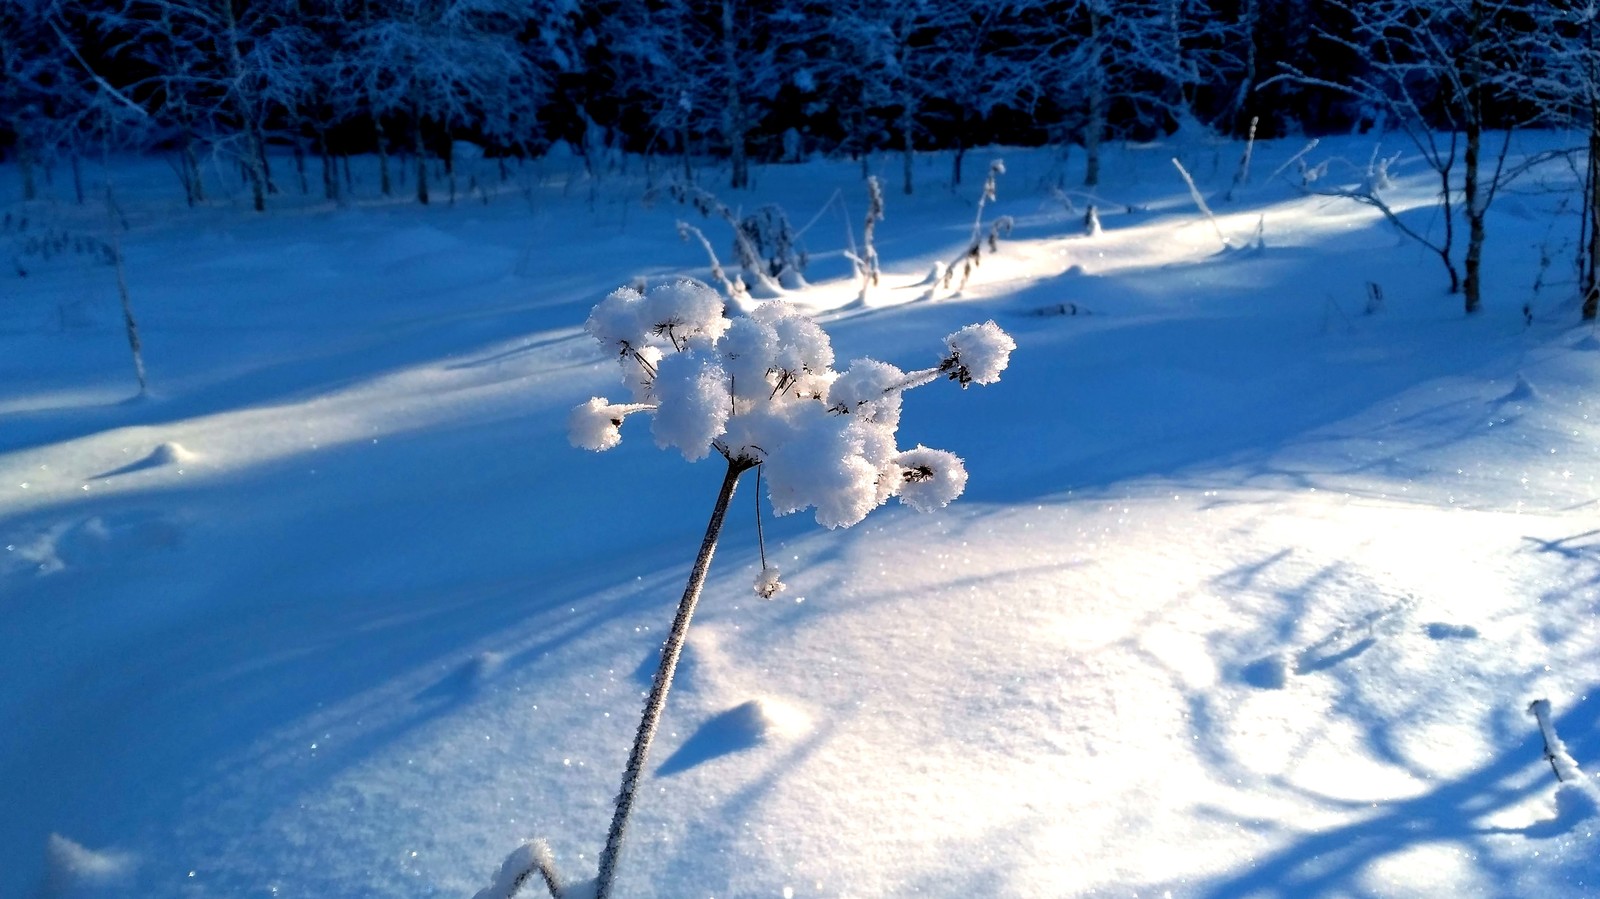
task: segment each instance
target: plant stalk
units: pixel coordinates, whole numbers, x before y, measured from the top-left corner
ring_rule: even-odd
[[[708,524],[704,538],[666,641],[625,770],[606,844],[599,860],[596,899],[609,899],[616,873],[616,866],[650,747],[663,713],[667,696],[685,641],[689,624],[703,587],[714,551],[739,477],[755,463],[740,459],[730,459],[726,474]]]

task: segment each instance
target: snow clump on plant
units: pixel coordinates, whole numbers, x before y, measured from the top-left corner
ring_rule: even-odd
[[[573,444],[600,452],[620,443],[622,420],[635,412],[651,412],[654,440],[695,462],[715,450],[737,469],[761,466],[775,513],[786,514],[811,507],[819,524],[832,528],[853,525],[893,496],[918,510],[938,509],[960,495],[968,477],[961,460],[952,453],[920,447],[902,452],[895,442],[904,392],[944,378],[966,385],[996,383],[1016,342],[992,321],[963,328],[945,338],[945,350],[936,366],[909,372],[873,359],[856,359],[843,371],[834,371],[835,357],[827,334],[798,308],[781,301],[764,302],[747,315],[727,320],[720,295],[698,282],[683,280],[642,292],[625,286],[600,301],[587,321],[586,330],[620,361],[635,402],[618,404],[596,396],[573,410],[569,424]]]

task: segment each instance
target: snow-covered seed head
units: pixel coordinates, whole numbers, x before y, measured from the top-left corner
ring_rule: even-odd
[[[830,386],[826,401],[830,411],[839,414],[859,414],[874,422],[894,427],[898,422],[902,404],[903,392],[898,388],[906,383],[907,374],[895,366],[868,358],[853,360],[849,369],[839,375]]]
[[[780,571],[772,567],[764,567],[756,576],[754,590],[757,595],[764,599],[771,599],[786,589],[786,585],[780,581]]]
[[[945,341],[948,352],[940,367],[950,379],[958,381],[963,388],[972,383],[987,385],[999,381],[1001,372],[1008,366],[1010,353],[1017,347],[1015,341],[992,320],[981,324],[969,325],[947,336]]]
[[[658,444],[662,449],[677,448],[688,461],[694,462],[708,454],[714,441],[725,432],[731,408],[731,399],[728,389],[728,377],[713,355],[690,351],[666,356],[659,364],[654,390],[657,405],[652,430]]]
[[[961,459],[952,453],[920,446],[898,455],[895,461],[902,471],[902,483],[899,488],[899,500],[920,512],[932,511],[946,506],[964,491],[968,476]]]
[[[724,304],[721,296],[708,286],[695,281],[684,279],[652,288],[645,297],[643,310],[650,334],[659,340],[664,340],[675,349],[684,349],[692,341],[713,342],[725,332],[729,322],[724,316]]]
[[[599,452],[613,448],[621,442],[620,424],[628,413],[654,408],[646,404],[614,405],[604,398],[593,397],[585,403],[574,408],[569,416],[569,440],[574,446]]]
[[[675,282],[658,285],[645,293],[630,287],[618,288],[597,304],[586,322],[586,329],[606,350],[626,356],[651,346],[675,351],[686,348],[691,341],[715,342],[727,327],[722,299],[714,290],[699,282],[683,279]]]
[[[781,515],[809,508],[825,527],[849,527],[894,496],[920,511],[941,508],[962,493],[968,476],[958,457],[923,447],[901,453],[896,438],[904,392],[946,376],[963,384],[996,382],[1016,343],[992,321],[964,328],[946,337],[947,354],[938,366],[910,372],[870,359],[857,359],[842,373],[834,370],[835,356],[827,333],[800,309],[786,302],[762,302],[747,315],[726,320],[722,298],[706,286],[686,279],[642,291],[625,287],[611,293],[594,308],[586,328],[619,362],[636,401],[617,405],[597,396],[574,409],[568,422],[572,443],[598,452],[620,444],[622,419],[633,412],[650,411],[655,441],[694,462],[714,450],[736,464],[761,464],[773,512]],[[765,569],[755,584],[757,592],[770,596],[783,588],[776,571]]]

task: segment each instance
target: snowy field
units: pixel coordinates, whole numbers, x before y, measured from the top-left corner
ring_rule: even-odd
[[[1600,771],[1600,338],[1578,325],[1571,268],[1578,200],[1565,163],[1535,169],[1492,207],[1483,314],[1466,319],[1438,261],[1364,205],[1302,193],[1288,141],[1257,146],[1251,183],[1227,200],[1238,144],[1127,145],[1110,154],[1096,201],[1105,232],[1084,234],[1081,157],[1048,150],[973,152],[962,187],[948,188],[949,157],[920,158],[918,195],[890,190],[878,237],[885,279],[861,304],[846,255],[866,212],[859,162],[758,168],[756,190],[722,197],[747,209],[777,201],[804,232],[810,287],[788,295],[827,329],[841,361],[869,355],[909,369],[936,363],[940,337],[970,322],[997,321],[1019,344],[1000,384],[963,391],[942,383],[908,396],[900,436],[961,454],[972,477],[961,500],[926,515],[891,504],[849,530],[764,511],[766,550],[789,587],[773,601],[758,599],[755,483],[741,483],[658,740],[618,884],[625,897],[1575,897],[1600,895],[1600,821],[1591,793],[1557,784],[1529,703],[1544,697],[1576,763]],[[363,201],[341,208],[299,196],[288,158],[277,162],[285,194],[259,216],[235,181],[192,211],[163,159],[114,163],[129,295],[141,326],[151,393],[136,397],[113,269],[74,237],[110,238],[104,203],[76,206],[61,170],[48,199],[22,204],[15,169],[0,169],[0,570],[0,897],[469,897],[525,837],[545,837],[568,878],[592,878],[639,705],[724,471],[718,458],[690,465],[630,420],[621,447],[599,455],[568,444],[567,412],[593,395],[619,395],[617,366],[582,329],[593,304],[621,284],[709,274],[704,251],[675,232],[688,219],[731,261],[729,227],[647,190],[639,160],[597,178],[557,156],[500,175],[481,161],[455,204]],[[1013,215],[1017,227],[960,292],[927,289],[924,275],[965,246],[986,162],[1007,161],[990,215]],[[1411,226],[1439,230],[1430,172],[1403,157],[1386,196]],[[1356,183],[1374,139],[1324,141],[1307,159],[1334,160],[1320,185]],[[1232,250],[1199,212],[1169,160],[1178,153],[1196,177]],[[376,195],[372,160],[356,161],[361,197]],[[1565,144],[1562,135],[1537,135],[1519,153]]]

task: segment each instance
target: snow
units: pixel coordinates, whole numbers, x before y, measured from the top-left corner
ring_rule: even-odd
[[[1107,146],[1093,237],[1049,189],[1081,180],[1081,157],[1012,149],[993,210],[1016,224],[957,296],[925,301],[924,273],[965,246],[980,185],[938,185],[950,159],[919,155],[918,195],[892,196],[876,237],[883,275],[864,305],[846,234],[855,216],[822,214],[808,234],[807,286],[731,319],[683,279],[707,279],[701,248],[678,241],[672,204],[644,205],[641,166],[588,177],[572,158],[529,163],[488,199],[451,206],[365,200],[341,208],[285,194],[259,216],[237,183],[190,211],[163,160],[115,160],[130,298],[140,322],[152,393],[137,402],[112,271],[85,255],[30,260],[28,277],[0,277],[0,896],[278,897],[473,896],[529,840],[545,840],[563,883],[590,881],[641,702],[724,468],[656,449],[640,417],[660,413],[650,370],[698,360],[672,381],[705,409],[736,409],[720,439],[737,448],[783,427],[795,433],[735,495],[621,859],[619,896],[1592,896],[1600,877],[1591,774],[1600,764],[1600,428],[1594,331],[1579,326],[1564,261],[1576,222],[1571,169],[1554,162],[1507,189],[1490,211],[1484,313],[1464,319],[1436,261],[1367,208],[1262,179],[1223,200],[1239,145],[1191,146],[1183,157],[1227,237],[1242,247],[1262,224],[1265,248],[1225,252],[1171,167],[1171,146]],[[743,208],[774,202],[805,222],[839,190],[846,213],[865,200],[859,161],[761,167]],[[0,202],[69,233],[103,238],[104,215],[58,196],[21,205],[15,169],[0,167]],[[1436,228],[1430,172],[1405,155],[1387,168],[1386,198],[1410,225]],[[880,504],[917,498],[907,467],[966,472],[961,499],[924,515]],[[947,357],[1000,383],[964,392],[948,380],[882,393]],[[1580,779],[1557,783],[1529,704],[1538,699]],[[1374,137],[1325,140],[1306,159],[1370,159]],[[1305,144],[1258,142],[1254,170],[1271,173]],[[703,417],[671,432],[674,447],[709,446]],[[958,337],[990,321],[1016,343],[1002,365],[1002,341]],[[1564,136],[1527,134],[1520,155],[1565,145]],[[765,602],[750,594],[782,569],[784,590]],[[1382,285],[1382,309],[1365,311],[1368,281]],[[376,163],[355,161],[370,197]]]
[[[106,850],[97,851],[89,849],[59,834],[51,833],[48,838],[45,849],[48,867],[44,890],[46,896],[63,898],[99,895],[104,891],[127,885],[136,861],[126,853]]]

